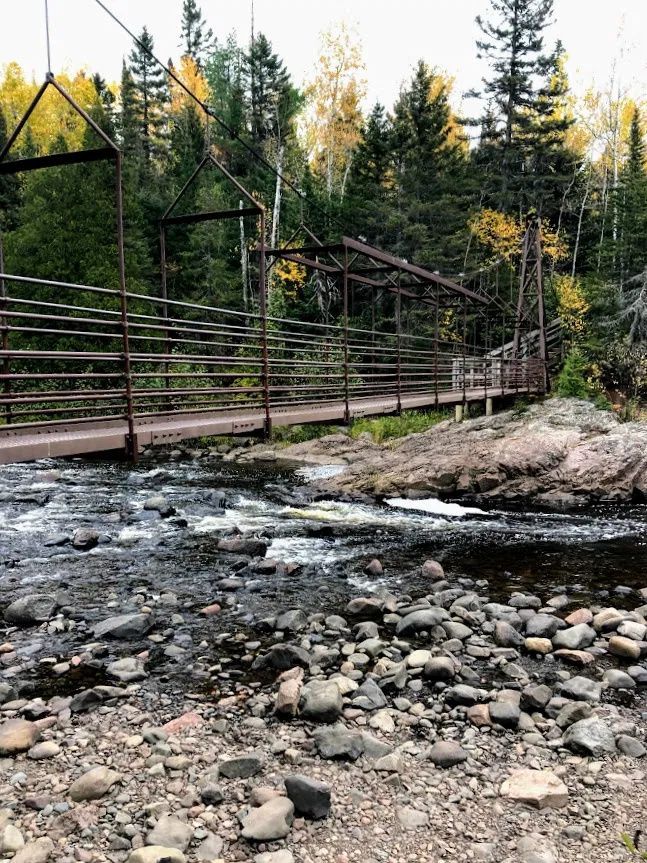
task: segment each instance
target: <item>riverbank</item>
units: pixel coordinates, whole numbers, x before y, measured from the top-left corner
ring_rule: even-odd
[[[430,863],[445,859],[519,863],[628,860],[619,834],[642,828],[645,800],[647,639],[644,543],[647,523],[638,506],[628,513],[549,516],[454,510],[454,516],[331,501],[310,503],[305,479],[265,461],[243,467],[200,452],[136,468],[78,462],[6,468],[0,502],[0,537],[2,544],[0,667],[0,860],[133,863],[151,860],[366,863]]]
[[[262,445],[226,456],[244,461],[259,457],[298,461],[308,464],[339,464],[344,470],[315,484],[316,489],[333,494],[364,494],[373,497],[465,497],[488,500],[525,501],[544,506],[567,509],[601,501],[641,501],[647,499],[647,422],[622,423],[613,412],[600,410],[588,402],[557,398],[461,423],[445,420],[427,431],[377,445],[368,434],[354,440],[341,432],[273,451]]]

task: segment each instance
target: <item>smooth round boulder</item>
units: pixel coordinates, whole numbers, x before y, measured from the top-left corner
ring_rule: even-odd
[[[35,593],[16,599],[5,609],[4,618],[9,624],[20,626],[26,626],[38,624],[48,621],[54,616],[57,605],[56,597],[51,594]]]
[[[37,725],[33,722],[21,719],[9,719],[0,725],[0,756],[12,756],[30,749],[38,740],[40,736],[40,732]]]

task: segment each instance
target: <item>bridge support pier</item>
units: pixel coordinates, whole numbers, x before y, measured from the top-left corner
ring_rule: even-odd
[[[488,397],[486,400],[486,416],[488,417],[493,415],[494,411],[494,402],[492,397]]]
[[[463,405],[458,403],[455,407],[455,421],[459,423],[463,421]]]

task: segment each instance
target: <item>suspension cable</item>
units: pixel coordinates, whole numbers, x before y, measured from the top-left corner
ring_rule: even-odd
[[[46,42],[47,64],[47,70],[48,76],[52,76],[51,50],[50,39],[49,14],[48,0],[44,0],[45,20]]]

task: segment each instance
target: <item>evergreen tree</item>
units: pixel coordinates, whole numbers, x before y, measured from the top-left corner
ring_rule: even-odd
[[[350,227],[352,234],[365,236],[372,245],[385,246],[389,240],[388,234],[390,218],[393,213],[393,179],[392,128],[384,108],[380,103],[376,103],[362,129],[362,137],[354,156],[348,183],[348,191],[345,203],[346,220]]]
[[[498,187],[494,203],[498,208],[508,211],[526,208],[524,198],[527,191],[528,149],[534,126],[538,95],[536,83],[538,78],[543,79],[551,72],[551,58],[545,55],[543,32],[550,23],[554,0],[490,0],[491,17],[488,21],[479,16],[475,19],[484,36],[477,42],[479,56],[487,58],[491,65],[491,76],[484,79],[484,93],[490,111],[495,110],[501,129],[501,141],[497,162]]]
[[[129,56],[129,69],[134,86],[131,93],[133,110],[137,120],[144,156],[148,163],[159,160],[165,155],[166,149],[167,128],[165,112],[168,101],[168,89],[165,74],[152,57],[154,46],[153,38],[145,26],[138,38],[142,45],[136,44]]]
[[[627,158],[620,177],[618,198],[619,228],[619,258],[621,277],[633,277],[647,266],[647,171],[644,134],[642,129],[640,112],[637,106],[633,113],[630,127]]]
[[[396,231],[398,252],[405,257],[413,257],[433,269],[453,270],[461,267],[466,241],[466,224],[474,190],[469,175],[469,161],[451,113],[446,82],[420,60],[409,87],[402,91],[394,110],[392,147],[395,158],[395,177],[397,206]]]
[[[291,133],[293,119],[302,102],[298,90],[292,85],[290,75],[283,62],[273,50],[270,41],[262,33],[254,38],[244,59],[244,79],[246,84],[249,131],[255,144],[262,144],[269,139],[277,141],[283,140]]]
[[[209,53],[214,45],[213,31],[207,27],[200,8],[195,0],[183,0],[181,31],[181,41],[180,45],[183,49],[183,54],[191,57],[200,69],[202,69]]]

